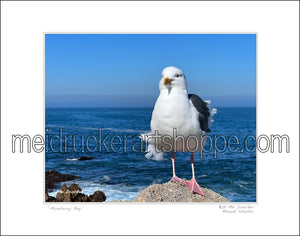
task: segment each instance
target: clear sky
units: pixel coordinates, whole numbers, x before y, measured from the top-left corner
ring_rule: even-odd
[[[251,34],[45,34],[45,65],[46,107],[153,107],[159,92],[158,83],[161,78],[161,70],[168,66],[175,66],[183,70],[187,80],[189,93],[196,94],[205,100],[211,100],[213,106],[255,106],[256,100],[256,34]]]

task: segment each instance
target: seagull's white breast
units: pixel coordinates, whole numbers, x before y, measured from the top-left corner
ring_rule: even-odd
[[[199,125],[198,118],[198,112],[190,102],[187,95],[186,91],[172,89],[170,93],[167,91],[162,91],[159,96],[156,102],[152,115],[151,126],[151,130],[153,134],[157,130],[159,134],[164,135],[168,135],[173,136],[173,130],[176,129],[178,135],[188,136],[191,135],[199,135],[202,133]]]

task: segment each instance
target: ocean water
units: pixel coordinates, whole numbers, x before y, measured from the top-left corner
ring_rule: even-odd
[[[46,108],[46,153],[45,166],[46,170],[53,169],[62,173],[79,176],[79,180],[64,182],[68,185],[74,182],[80,186],[84,194],[91,194],[97,190],[103,191],[107,197],[107,201],[112,201],[117,199],[126,200],[133,200],[141,190],[154,183],[163,183],[169,181],[172,176],[172,165],[169,152],[162,161],[149,160],[145,158],[145,144],[138,138],[139,134],[149,132],[152,108]],[[218,113],[214,117],[214,123],[209,134],[211,138],[207,142],[204,153],[195,155],[195,173],[198,184],[219,193],[232,202],[256,202],[256,156],[255,145],[256,123],[256,107],[218,107]],[[190,153],[184,153],[176,152],[176,173],[178,177],[189,179],[192,177],[190,162]],[[51,190],[50,195],[55,196],[57,192],[63,183],[58,183],[56,188]],[[81,161],[77,160],[82,156],[92,157],[92,160]],[[230,140],[231,145],[227,145]]]

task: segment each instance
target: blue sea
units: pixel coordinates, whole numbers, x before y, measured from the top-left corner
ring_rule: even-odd
[[[45,165],[46,171],[53,169],[62,173],[75,175],[81,178],[73,181],[65,182],[69,185],[74,182],[80,186],[84,194],[91,194],[97,190],[103,191],[107,197],[107,201],[112,201],[117,199],[126,200],[133,200],[141,190],[152,184],[168,182],[172,176],[172,165],[169,152],[161,162],[145,158],[145,144],[137,136],[150,131],[150,124],[152,108],[46,108],[46,156]],[[195,154],[195,175],[199,185],[210,189],[220,194],[232,202],[256,202],[256,156],[255,145],[256,123],[256,107],[219,107],[209,134],[212,139],[207,141],[204,152]],[[175,161],[177,177],[190,179],[192,175],[190,161],[190,153],[183,153],[177,152]],[[63,183],[58,183],[56,189],[50,190],[49,195],[56,196],[57,192]],[[77,160],[84,155],[93,159],[83,161]]]

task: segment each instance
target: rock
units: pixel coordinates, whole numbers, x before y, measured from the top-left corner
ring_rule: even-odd
[[[72,198],[72,202],[89,202],[89,197],[86,195],[81,193],[79,194],[74,198]]]
[[[76,184],[74,183],[68,188],[66,184],[62,185],[56,196],[56,200],[59,202],[102,202],[106,200],[106,198],[105,194],[101,191],[96,191],[91,195],[89,196],[82,193],[82,189]]]
[[[48,195],[48,193],[46,193],[45,196],[45,202],[57,202],[56,198]]]
[[[70,185],[69,190],[71,195],[71,199],[76,199],[79,194],[81,194],[82,190],[76,183],[74,183]]]
[[[95,158],[92,157],[83,156],[78,159],[80,161],[91,160]]]
[[[58,192],[56,196],[57,201],[62,202],[71,202],[71,194],[65,183]]]
[[[78,177],[73,175],[67,174],[62,174],[59,172],[52,170],[50,170],[46,172],[46,180],[45,182],[46,186],[46,190],[55,188],[55,184],[59,182],[61,182],[73,180],[80,178]]]
[[[154,184],[141,191],[137,197],[132,202],[230,202],[219,194],[213,191],[206,188],[202,188],[204,196],[198,195],[200,194],[195,194],[190,191],[187,186],[181,183],[175,183],[170,181],[163,184]]]
[[[106,200],[106,198],[105,194],[101,191],[96,191],[91,195],[89,197],[89,201],[94,202],[102,202]]]

